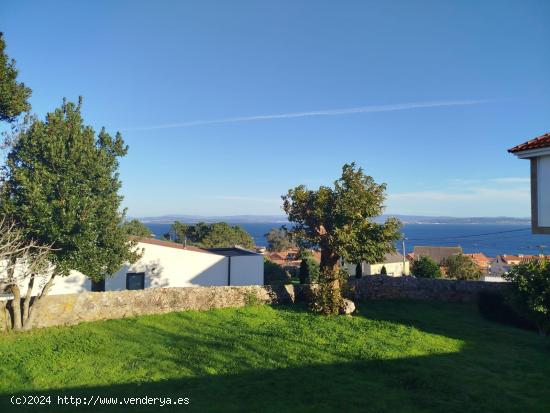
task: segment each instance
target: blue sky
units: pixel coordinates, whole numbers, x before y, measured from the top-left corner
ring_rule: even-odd
[[[270,1],[3,1],[0,5],[0,28],[5,34],[9,55],[16,59],[22,81],[33,88],[32,109],[41,116],[58,106],[64,96],[72,100],[84,95],[84,116],[91,125],[121,131],[131,150],[121,163],[124,203],[130,216],[171,214],[281,214],[279,197],[289,188],[302,183],[312,187],[333,182],[345,162],[355,161],[378,181],[388,183],[388,213],[466,216],[529,216],[528,163],[510,156],[505,149],[550,130],[550,1],[508,1]]]

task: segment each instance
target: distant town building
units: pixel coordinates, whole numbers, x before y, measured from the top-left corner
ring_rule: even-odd
[[[473,260],[476,265],[481,269],[484,274],[486,274],[489,272],[493,258],[489,257],[482,253],[471,253],[469,254],[465,254],[463,255],[467,256]]]
[[[502,275],[510,271],[513,266],[518,264],[541,259],[550,259],[550,256],[538,255],[507,255],[506,254],[497,256],[491,263],[490,266],[490,271],[489,275],[493,277],[502,277]]]
[[[379,275],[382,271],[382,267],[385,267],[387,276],[397,276],[410,275],[410,264],[408,260],[404,260],[403,254],[395,253],[385,254],[384,259],[376,263],[367,263],[365,262],[361,263],[363,275]],[[356,272],[356,268],[357,264],[345,263],[344,266],[347,270],[350,276],[354,276]]]
[[[430,258],[437,263],[441,265],[444,260],[449,257],[453,255],[461,254],[464,252],[460,246],[452,247],[430,246],[414,246],[413,259],[416,260],[420,259],[421,256],[425,256]]]

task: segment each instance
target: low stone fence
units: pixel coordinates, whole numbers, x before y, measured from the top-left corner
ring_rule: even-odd
[[[251,303],[275,304],[295,302],[295,288],[289,285],[276,287],[266,286],[218,287],[162,288],[151,288],[143,290],[114,291],[110,292],[87,292],[76,294],[53,295],[44,297],[42,306],[34,321],[33,328],[77,324],[83,322],[171,312],[191,310],[207,310],[215,308],[236,307],[241,307]],[[0,330],[6,330],[10,319],[9,311],[4,306],[4,301],[0,315]]]
[[[152,288],[143,290],[100,292],[86,292],[78,294],[55,295],[45,297],[41,311],[34,321],[33,328],[77,324],[83,322],[190,310],[207,310],[215,308],[240,307],[253,303],[274,304],[287,304],[302,300],[309,295],[312,287],[300,285],[280,286],[207,287],[173,288]],[[509,284],[477,281],[460,281],[440,279],[423,279],[411,277],[366,276],[360,279],[351,278],[350,283],[356,300],[389,299],[416,299],[439,300],[454,302],[470,302],[475,301],[480,291],[503,291]],[[2,301],[0,309],[0,331],[6,330],[10,322],[9,312]]]
[[[409,299],[440,300],[450,302],[476,302],[479,292],[501,292],[510,287],[510,284],[503,282],[465,281],[457,280],[439,279],[417,278],[409,276],[403,277],[399,277],[381,276],[366,276],[360,279],[351,278],[350,281],[356,300],[397,299]]]

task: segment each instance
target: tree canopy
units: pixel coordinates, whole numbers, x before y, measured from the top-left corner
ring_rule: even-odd
[[[27,87],[22,83],[17,81],[18,73],[15,60],[9,58],[5,52],[5,41],[2,33],[0,31],[0,121],[12,122],[18,116],[23,112],[30,110],[30,105],[28,101],[31,94],[31,89]]]
[[[148,238],[152,236],[151,230],[147,226],[137,219],[132,219],[132,220],[124,222],[122,226],[126,233],[129,235]]]
[[[295,225],[290,231],[300,246],[318,246],[321,250],[321,281],[331,286],[327,291],[334,295],[320,311],[324,313],[334,313],[341,302],[341,298],[338,274],[338,264],[341,258],[348,262],[376,262],[381,260],[386,252],[395,252],[394,241],[399,238],[400,222],[392,217],[382,224],[376,223],[373,219],[383,214],[386,184],[376,184],[373,178],[366,174],[353,163],[343,165],[341,177],[334,182],[334,187],[322,186],[317,190],[309,190],[303,184],[290,190],[283,197],[283,207],[288,216],[289,221]]]
[[[433,260],[427,256],[420,256],[417,260],[413,262],[411,272],[413,276],[420,278],[441,278],[442,274],[439,265]]]
[[[286,229],[281,227],[282,228],[273,228],[265,235],[268,245],[268,250],[273,252],[277,252],[284,251],[295,246],[296,245],[292,242]]]
[[[118,173],[118,158],[126,155],[128,149],[119,133],[114,138],[103,129],[97,135],[92,127],[84,124],[81,114],[81,99],[78,104],[64,101],[60,108],[47,114],[45,121],[34,119],[29,126],[18,133],[10,150],[5,168],[5,181],[0,194],[0,211],[18,225],[26,238],[53,247],[49,258],[54,267],[54,275],[68,275],[70,270],[77,270],[96,280],[116,272],[125,261],[135,261],[138,257],[122,225],[124,215],[120,208],[122,197],[118,194],[121,184]]]
[[[442,263],[445,269],[446,277],[461,280],[476,280],[482,277],[482,272],[478,265],[468,256],[461,254],[456,254],[445,259]]]
[[[193,245],[204,248],[209,248],[232,247],[236,245],[246,248],[254,248],[254,240],[248,232],[238,225],[232,226],[224,222],[208,224],[203,222],[191,225],[186,224],[176,221],[172,225],[169,233],[165,234],[165,237],[179,243],[186,243],[189,245]]]

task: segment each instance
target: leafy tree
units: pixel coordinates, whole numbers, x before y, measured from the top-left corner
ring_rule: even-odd
[[[319,277],[319,265],[312,257],[308,257],[301,260],[299,274],[301,284],[309,284],[317,282]]]
[[[63,102],[62,106],[47,115],[45,121],[34,119],[30,126],[19,132],[10,150],[5,168],[6,180],[0,193],[0,212],[17,225],[24,238],[52,248],[48,258],[53,267],[52,274],[33,306],[37,311],[40,298],[46,294],[56,277],[69,275],[70,270],[78,270],[96,281],[116,272],[124,262],[133,262],[140,256],[135,250],[135,243],[129,241],[122,224],[124,215],[120,210],[122,198],[118,193],[121,185],[118,174],[118,158],[126,155],[128,149],[119,133],[113,138],[103,128],[97,135],[92,127],[84,124],[81,114],[81,99],[78,104]],[[32,320],[33,311],[29,316],[29,324]]]
[[[462,280],[476,280],[482,277],[482,272],[478,265],[469,257],[465,255],[461,254],[457,254],[449,257],[445,259],[442,263],[445,269],[446,275],[449,278],[457,279]]]
[[[520,264],[515,266],[503,277],[512,283],[512,299],[513,303],[518,310],[536,324],[541,335],[547,337],[550,333],[550,261],[546,259],[540,259],[529,262]]]
[[[286,229],[287,228],[282,227],[280,228],[272,228],[265,236],[267,240],[268,244],[268,250],[274,252],[278,252],[287,250],[287,249],[295,247],[290,238]]]
[[[362,169],[352,164],[343,165],[342,176],[334,183],[334,187],[321,186],[318,190],[308,190],[303,184],[290,190],[283,197],[283,206],[290,222],[294,223],[291,233],[301,246],[318,246],[321,250],[320,279],[320,294],[329,296],[318,299],[314,306],[315,311],[325,314],[334,314],[338,312],[342,303],[339,262],[341,258],[348,262],[375,262],[381,260],[385,253],[396,251],[392,241],[399,238],[400,222],[390,217],[384,224],[375,223],[373,219],[381,215],[384,209],[385,192],[386,184],[377,184],[372,177],[365,175]]]
[[[363,274],[362,267],[362,263],[358,263],[357,265],[356,263],[355,273],[355,277],[358,279],[362,278]]]
[[[427,256],[420,256],[418,260],[414,261],[411,271],[413,276],[420,278],[441,278],[442,274],[439,265],[433,260]]]
[[[268,285],[275,284],[284,284],[289,282],[290,278],[289,274],[285,271],[283,267],[275,263],[264,257],[264,284]]]
[[[198,246],[204,248],[208,248],[231,247],[237,245],[247,248],[254,248],[254,241],[250,234],[240,226],[231,226],[224,222],[208,224],[202,222],[192,225],[183,224],[177,221],[171,226],[170,232],[163,236],[179,243]]]
[[[385,266],[382,266],[380,274],[383,275],[387,275],[387,270]]]
[[[151,231],[145,224],[136,219],[132,219],[132,220],[124,222],[122,226],[127,234],[130,235],[140,237],[148,238],[152,236]]]
[[[18,116],[23,112],[30,110],[30,104],[27,102],[31,94],[31,89],[25,86],[24,84],[17,81],[18,71],[15,66],[15,60],[9,58],[5,52],[5,43],[3,33],[0,32],[0,121],[12,122]]]

